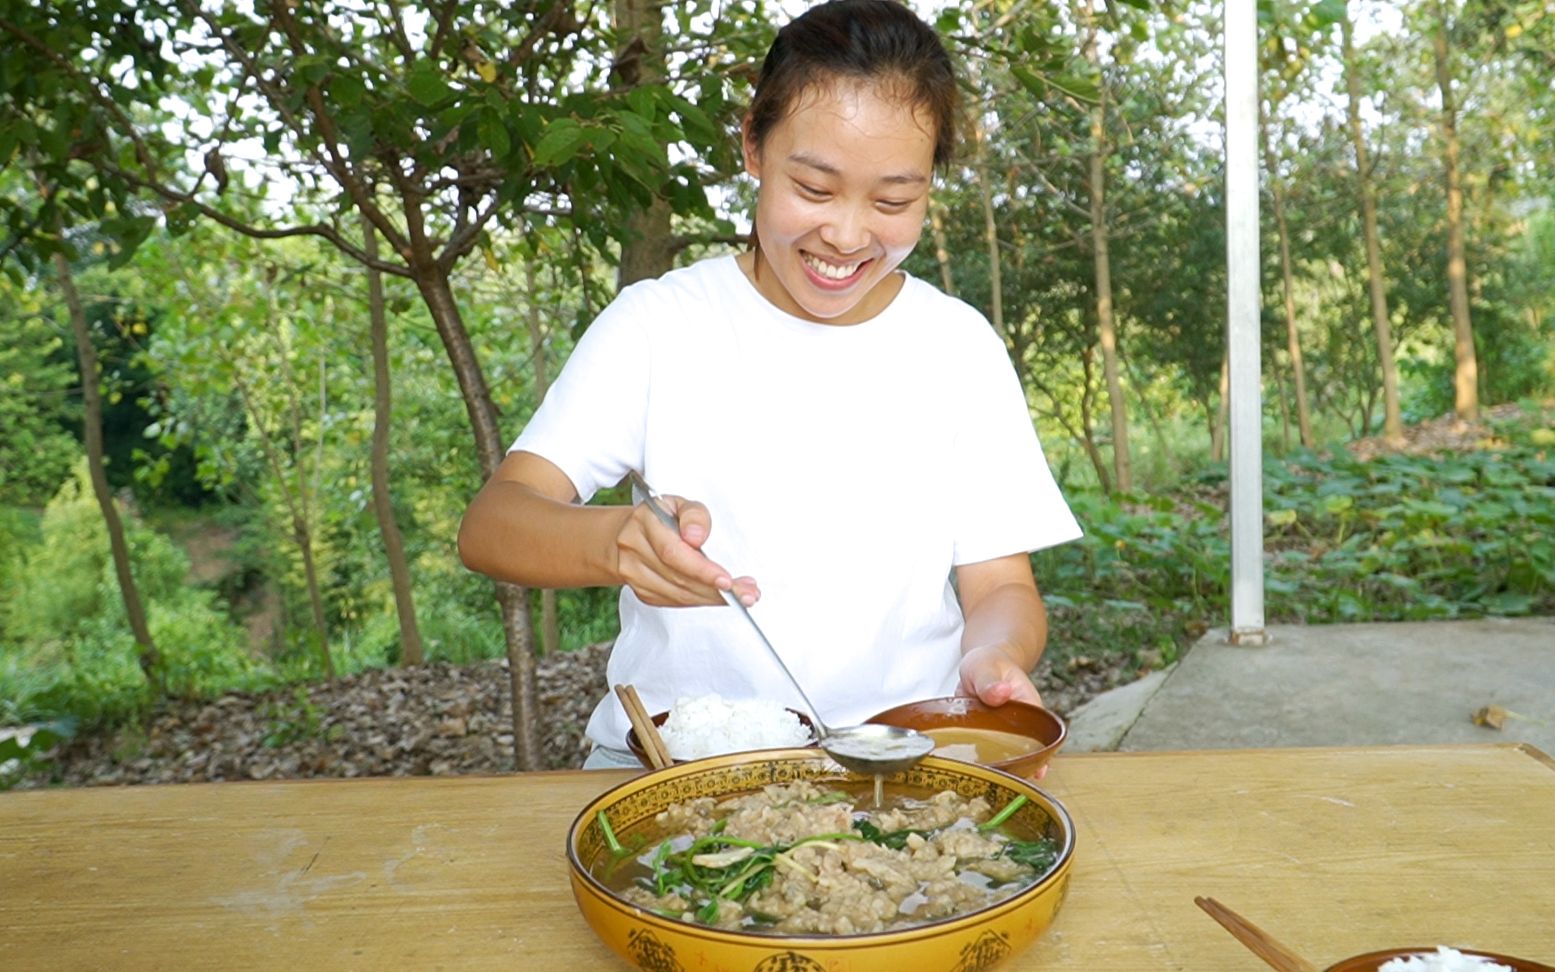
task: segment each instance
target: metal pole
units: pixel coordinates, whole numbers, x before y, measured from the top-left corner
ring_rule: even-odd
[[[1226,149],[1226,227],[1227,233],[1231,574],[1231,642],[1241,644],[1260,644],[1264,642],[1261,419],[1259,206],[1257,145],[1259,104],[1257,66],[1256,0],[1225,0],[1224,22]]]

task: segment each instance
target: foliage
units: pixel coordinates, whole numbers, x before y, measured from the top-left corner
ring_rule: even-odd
[[[1395,620],[1555,613],[1555,458],[1547,447],[1524,443],[1496,449],[1430,456],[1389,455],[1363,463],[1344,454],[1330,457],[1303,456],[1270,471],[1268,504],[1269,544],[1275,548],[1267,585],[1270,615],[1296,622]]]
[[[73,720],[59,720],[34,727],[28,732],[9,732],[0,734],[0,791],[6,790],[25,777],[35,774],[48,762],[52,749],[74,734],[75,726]]]
[[[0,696],[8,700],[7,719],[27,720],[71,714],[88,724],[113,723],[136,714],[150,701],[116,587],[104,528],[83,469],[48,504],[40,525],[37,543],[21,549],[18,567],[5,578],[3,631],[8,645],[0,672]],[[169,691],[179,695],[202,696],[242,684],[258,671],[244,649],[242,634],[208,590],[187,585],[188,558],[168,540],[132,518],[126,525],[132,558],[148,607],[149,625],[162,653]]]
[[[70,430],[79,424],[78,408],[70,396],[74,375],[74,349],[68,333],[45,313],[43,292],[16,287],[8,278],[0,278],[0,428],[6,431],[0,438],[0,505],[42,507],[70,473],[81,447]]]
[[[1497,424],[1495,448],[1424,455],[1389,454],[1364,462],[1342,449],[1330,453],[1300,452],[1265,464],[1266,561],[1266,615],[1269,623],[1369,622],[1555,613],[1555,414],[1529,403],[1524,418]],[[1165,661],[1229,612],[1229,528],[1222,477],[1212,475],[1175,497],[1117,497],[1114,501],[1093,492],[1070,493],[1069,500],[1087,534],[1082,540],[1033,555],[1034,568],[1052,613],[1052,651],[1061,656],[1153,652]]]

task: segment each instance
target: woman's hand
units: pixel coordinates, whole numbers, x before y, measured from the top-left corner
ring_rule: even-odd
[[[1022,666],[1011,657],[1002,644],[994,643],[971,648],[963,653],[959,669],[960,679],[957,694],[976,698],[989,706],[998,706],[1013,701],[1041,705],[1040,695]],[[1046,775],[1048,766],[1044,763],[1031,778],[1039,780]]]
[[[1023,667],[1005,649],[1004,645],[995,643],[972,648],[964,652],[959,667],[960,680],[958,694],[976,698],[990,706],[998,706],[1010,701],[1016,701],[1042,705],[1040,695]]]
[[[721,591],[733,590],[745,605],[754,604],[761,594],[752,577],[733,578],[726,569],[707,558],[701,550],[711,531],[711,517],[705,505],[668,494],[657,499],[679,522],[679,532],[661,522],[644,503],[631,508],[616,535],[617,572],[622,583],[630,587],[644,603],[657,606],[698,606],[724,603]]]

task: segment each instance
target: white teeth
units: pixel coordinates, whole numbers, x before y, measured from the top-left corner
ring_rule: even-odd
[[[836,266],[822,261],[810,254],[803,254],[805,264],[821,275],[834,280],[841,280],[852,276],[861,265],[862,261],[840,266]]]

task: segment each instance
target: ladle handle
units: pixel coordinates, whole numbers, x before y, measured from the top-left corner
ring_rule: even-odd
[[[800,697],[813,719],[820,737],[824,738],[831,734],[796,678],[792,674],[752,614],[732,590],[721,590],[720,594],[727,604],[737,609],[750,625],[772,658],[776,662]],[[679,533],[679,519],[668,512],[658,501],[658,496],[636,470],[629,470],[629,476],[648,509],[665,525]]]

